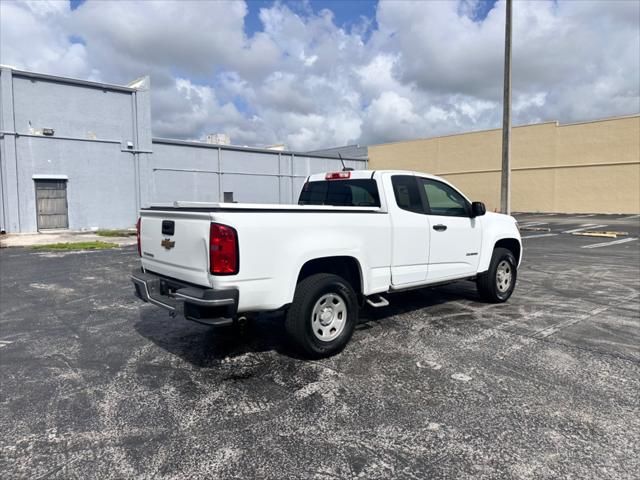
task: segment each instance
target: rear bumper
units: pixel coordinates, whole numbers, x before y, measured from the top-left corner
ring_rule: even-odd
[[[168,310],[171,314],[183,316],[187,319],[209,325],[222,325],[231,324],[236,316],[238,303],[239,293],[237,289],[214,290],[214,289],[196,286],[140,269],[135,269],[130,276],[135,288],[135,295],[142,300]]]

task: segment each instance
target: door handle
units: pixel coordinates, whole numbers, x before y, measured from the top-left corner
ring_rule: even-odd
[[[447,226],[442,224],[438,224],[433,226],[433,229],[440,232],[443,231],[445,231],[447,228]]]

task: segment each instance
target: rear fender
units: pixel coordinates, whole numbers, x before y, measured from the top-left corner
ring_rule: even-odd
[[[297,262],[297,267],[292,274],[290,278],[287,299],[287,303],[292,303],[297,285],[306,266],[317,261],[321,263],[327,262],[330,264],[333,258],[336,262],[336,267],[329,265],[321,271],[313,271],[313,273],[334,273],[342,276],[338,267],[347,259],[354,262],[357,267],[357,274],[358,278],[354,278],[350,283],[357,283],[353,287],[357,294],[359,295],[366,291],[368,286],[367,278],[364,274],[365,271],[361,260],[358,256],[344,252],[329,254],[319,254],[312,256],[308,256]]]

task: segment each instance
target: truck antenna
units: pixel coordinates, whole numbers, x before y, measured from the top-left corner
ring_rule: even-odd
[[[354,169],[350,167],[346,167],[346,166],[342,157],[341,153],[338,152],[338,155],[340,160],[342,164],[342,171],[353,171]]]

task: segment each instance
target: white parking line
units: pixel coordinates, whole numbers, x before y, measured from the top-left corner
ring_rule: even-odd
[[[586,218],[595,216],[597,214],[586,214],[582,215],[578,215],[574,218]]]
[[[619,304],[637,298],[638,294],[637,292],[631,295],[618,300],[615,305],[603,305],[576,317],[565,320],[559,323],[545,328],[537,332],[533,336],[533,338],[545,338],[554,334],[561,330],[594,316],[595,316]]]
[[[522,227],[529,227],[541,225],[546,225],[549,223],[545,222],[526,222],[519,225]]]
[[[606,227],[607,225],[586,224],[585,224],[580,228],[573,229],[571,230],[564,231],[561,233],[574,233],[583,231],[591,229],[600,228]]]
[[[633,238],[629,238],[618,240],[613,241],[587,245],[580,247],[583,248],[597,248],[626,243],[637,240],[639,239],[635,237]]]
[[[543,234],[533,235],[521,237],[523,239],[528,239],[546,237],[555,236],[559,235],[556,233],[550,233],[546,234]]]
[[[640,215],[630,215],[632,216],[624,217],[623,217],[618,220],[628,220],[638,218],[640,217]]]

